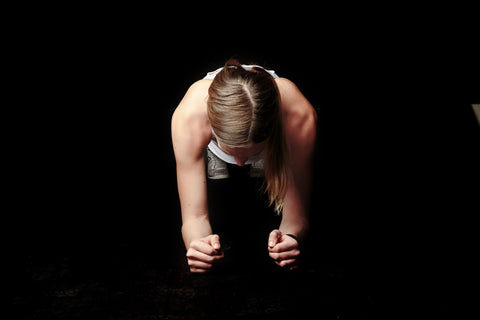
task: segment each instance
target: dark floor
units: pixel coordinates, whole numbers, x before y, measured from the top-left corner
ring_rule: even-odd
[[[376,307],[367,289],[333,265],[306,266],[298,272],[253,271],[217,272],[207,275],[191,275],[183,262],[176,265],[166,264],[155,259],[153,250],[149,255],[135,253],[133,249],[124,247],[97,255],[88,254],[80,255],[65,254],[52,257],[33,255],[26,256],[14,273],[15,283],[11,290],[10,305],[13,309],[12,319],[293,319],[309,319],[313,313],[317,319],[371,319]]]
[[[359,261],[353,261],[355,245],[342,252],[350,258],[331,255],[333,248],[340,249],[341,245],[331,240],[317,248],[312,247],[321,240],[303,243],[301,267],[296,271],[283,271],[268,258],[266,246],[269,231],[278,226],[279,218],[265,204],[265,196],[258,192],[261,180],[247,178],[245,172],[236,170],[229,180],[208,182],[212,225],[216,233],[220,234],[222,244],[225,248],[225,261],[209,275],[193,275],[187,268],[180,232],[179,212],[166,218],[144,213],[150,206],[157,207],[152,199],[140,205],[126,201],[109,207],[117,214],[101,219],[98,214],[83,214],[85,221],[67,222],[79,214],[63,220],[63,225],[48,225],[43,220],[41,232],[33,227],[22,234],[28,236],[17,243],[11,259],[10,302],[17,319],[293,319],[309,319],[312,312],[319,319],[372,319],[377,306],[374,299],[368,257],[364,254]],[[133,222],[124,212],[135,207],[137,213]],[[138,200],[143,198],[146,190],[142,189],[130,195]],[[236,201],[241,191],[242,202]]]

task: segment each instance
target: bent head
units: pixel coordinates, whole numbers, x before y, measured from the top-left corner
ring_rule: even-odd
[[[207,102],[209,119],[214,133],[222,148],[237,149],[241,154],[240,149],[249,149],[269,139],[272,135],[280,117],[279,106],[279,93],[273,77],[263,69],[255,67],[248,71],[243,68],[236,60],[229,60],[225,65],[222,71],[216,75],[209,89]]]
[[[283,130],[282,118],[280,108],[280,95],[274,79],[270,74],[261,68],[254,67],[250,70],[245,70],[237,60],[228,60],[224,67],[214,78],[209,88],[207,104],[208,116],[213,132],[221,149],[234,157],[237,164],[242,167],[250,157],[258,155],[264,150],[265,178],[265,190],[268,195],[270,204],[275,206],[275,211],[280,212],[283,205],[283,198],[286,192],[287,181],[286,164],[286,145]]]

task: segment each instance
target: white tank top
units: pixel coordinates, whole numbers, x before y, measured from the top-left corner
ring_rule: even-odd
[[[280,77],[274,72],[276,71],[272,70],[268,70],[260,66],[256,65],[242,65],[242,66],[245,70],[250,71],[253,67],[257,67],[263,69],[269,73],[272,77],[276,79]],[[223,68],[222,66],[214,71],[208,72],[206,76],[202,79],[213,79]]]
[[[237,164],[233,156],[224,152],[225,151],[221,150],[216,141],[213,138],[209,143],[208,148],[212,153],[225,162],[232,164]],[[254,67],[258,67],[263,69],[269,73],[273,78],[277,79],[279,77],[274,70],[267,70],[260,66],[256,65],[241,65],[245,70],[250,71]],[[249,158],[244,164],[251,164],[263,160],[263,152],[256,156]],[[224,68],[222,67],[210,72],[208,72],[204,79],[214,79],[217,74]],[[213,136],[213,131],[212,134]]]

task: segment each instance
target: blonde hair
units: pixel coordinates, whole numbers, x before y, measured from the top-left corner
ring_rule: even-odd
[[[254,67],[248,72],[236,59],[229,59],[225,64],[222,70],[216,75],[211,84],[208,91],[209,96],[207,102],[209,120],[216,137],[223,144],[231,148],[244,147],[252,143],[266,142],[264,159],[265,169],[265,178],[264,191],[268,194],[269,205],[274,206],[274,210],[279,214],[283,207],[283,200],[286,193],[287,185],[286,158],[286,145],[283,128],[279,91],[273,77],[261,67]]]

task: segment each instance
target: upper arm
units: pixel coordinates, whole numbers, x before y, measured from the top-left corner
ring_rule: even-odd
[[[172,142],[176,161],[177,181],[181,207],[183,222],[193,217],[204,216],[208,214],[206,177],[205,169],[204,154],[205,148],[211,136],[210,135],[209,125],[206,116],[197,106],[202,101],[195,83],[189,90],[173,114],[171,127],[172,131]]]
[[[281,96],[285,135],[289,153],[290,166],[292,170],[300,172],[303,166],[313,161],[313,155],[316,142],[317,132],[317,113],[311,104],[294,83],[286,79],[282,78],[279,84],[282,96]]]

